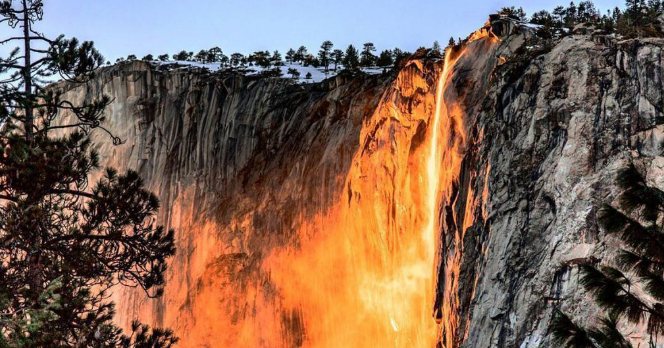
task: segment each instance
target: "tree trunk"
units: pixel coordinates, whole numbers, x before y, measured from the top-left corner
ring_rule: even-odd
[[[26,101],[25,108],[25,133],[28,143],[32,143],[33,133],[33,119],[32,92],[31,69],[31,54],[30,31],[30,25],[29,10],[27,0],[22,0],[23,10],[23,24],[24,46],[24,68],[23,72],[24,84],[24,89]]]

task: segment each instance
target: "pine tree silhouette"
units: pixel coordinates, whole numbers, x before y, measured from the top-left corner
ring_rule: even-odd
[[[61,85],[47,85],[58,76],[70,84],[85,84],[104,60],[92,43],[59,37],[51,40],[32,28],[43,16],[42,0],[0,0],[0,23],[10,26],[1,42],[21,45],[0,61],[0,220],[0,347],[169,347],[177,341],[170,330],[153,329],[135,322],[131,332],[123,333],[112,321],[115,312],[113,303],[107,299],[110,287],[124,285],[143,288],[149,296],[161,296],[167,258],[174,254],[173,232],[155,224],[155,217],[159,204],[155,195],[145,190],[138,174],[132,171],[122,174],[111,168],[105,170],[101,179],[91,184],[88,176],[99,168],[99,156],[92,148],[88,134],[93,130],[109,132],[103,127],[105,109],[110,101],[106,96],[79,104],[65,98]],[[71,119],[74,123],[63,123],[64,117]],[[121,139],[111,136],[116,145]]]
[[[650,186],[634,165],[631,164],[618,172],[617,183],[621,191],[617,201],[617,207],[606,204],[599,211],[598,220],[607,233],[616,236],[626,247],[618,252],[615,266],[597,266],[591,263],[580,263],[581,284],[593,297],[595,301],[605,312],[606,316],[597,327],[587,329],[576,324],[563,312],[555,312],[550,330],[556,343],[563,347],[595,347],[599,348],[620,347],[633,347],[617,328],[617,323],[622,320],[634,324],[646,323],[646,330],[654,341],[664,333],[664,227],[661,222],[664,217],[664,192],[655,187]]]

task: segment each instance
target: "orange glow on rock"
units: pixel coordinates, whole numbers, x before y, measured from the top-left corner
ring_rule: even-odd
[[[435,285],[439,230],[438,211],[441,199],[450,201],[453,182],[458,180],[466,139],[462,110],[454,103],[445,103],[445,92],[451,80],[454,65],[461,55],[454,57],[451,49],[447,51],[442,72],[439,77],[433,109],[422,109],[406,112],[394,103],[394,98],[386,98],[368,124],[363,127],[360,148],[370,150],[357,153],[345,182],[351,195],[323,215],[320,222],[301,225],[302,246],[296,250],[281,250],[271,255],[262,266],[266,270],[271,270],[272,279],[280,290],[286,308],[298,309],[303,313],[307,347],[435,347],[440,340],[441,329],[431,315]],[[460,251],[444,261],[447,282],[445,288],[447,300],[443,305],[442,331],[448,333],[442,343],[451,348],[458,326],[456,295]],[[426,140],[412,152],[414,133],[418,120],[427,122]],[[404,73],[397,85],[399,89],[423,87],[410,75]],[[464,231],[473,221],[464,221]],[[473,213],[467,213],[465,219],[472,219]],[[470,190],[467,197],[472,199],[474,193]]]
[[[335,186],[320,188],[337,192],[330,206],[314,206],[315,214],[305,209],[306,202],[297,202],[287,213],[292,215],[293,225],[273,229],[293,234],[286,237],[269,234],[274,230],[257,228],[253,215],[272,209],[272,201],[279,194],[261,196],[258,202],[238,199],[230,225],[221,226],[213,219],[195,218],[197,188],[184,189],[172,205],[171,224],[178,230],[178,246],[189,253],[174,261],[182,264],[186,274],[170,271],[163,306],[173,309],[151,315],[171,328],[182,338],[182,347],[212,346],[229,347],[302,347],[325,348],[350,347],[455,347],[468,331],[460,333],[459,292],[475,289],[459,289],[459,278],[465,231],[473,224],[477,208],[486,206],[489,194],[486,185],[480,193],[468,188],[458,195],[453,189],[458,183],[469,140],[465,113],[453,87],[456,65],[467,52],[465,45],[460,51],[447,50],[444,63],[437,76],[427,78],[423,61],[411,61],[386,91],[373,115],[360,119],[359,143],[346,172],[330,180]],[[457,204],[456,200],[466,200],[462,217],[452,216],[460,227],[451,232],[441,228],[441,206]],[[137,296],[122,295],[118,307],[135,310],[134,317],[147,307]],[[487,38],[491,42],[498,40],[485,28],[473,34],[468,42]],[[265,190],[298,190],[297,181],[285,181],[280,188],[271,187]],[[436,289],[444,291],[438,308],[432,308],[436,302]],[[449,233],[450,245],[441,245],[441,233]],[[233,237],[220,237],[220,230],[235,232]],[[296,167],[292,173],[304,174]],[[316,153],[311,156],[337,155]],[[322,172],[307,175],[329,175]],[[444,284],[435,284],[441,278]]]
[[[307,347],[435,347],[439,329],[430,314],[433,299],[434,229],[434,212],[436,184],[435,144],[430,130],[422,145],[413,142],[420,123],[433,121],[435,101],[431,100],[410,111],[404,106],[398,105],[389,93],[381,105],[362,130],[360,148],[353,161],[345,182],[349,194],[321,217],[321,221],[301,226],[302,246],[296,250],[281,250],[272,254],[262,266],[271,271],[272,279],[280,291],[286,308],[300,309],[303,313]],[[402,73],[397,82],[397,89],[403,94],[413,93],[419,88],[428,90],[427,82],[415,74]],[[419,61],[406,69],[420,70]]]

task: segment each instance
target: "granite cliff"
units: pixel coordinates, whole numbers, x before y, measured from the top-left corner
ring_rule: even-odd
[[[634,161],[658,185],[664,188],[664,158],[659,155],[664,105],[662,39],[620,41],[589,29],[578,30],[546,47],[531,44],[536,29],[506,20],[495,20],[469,37],[461,46],[448,49],[445,59],[415,58],[397,73],[372,76],[338,77],[317,84],[297,85],[287,79],[251,77],[225,72],[213,74],[194,69],[164,70],[139,61],[105,68],[88,87],[59,84],[74,101],[105,94],[114,98],[107,115],[107,128],[126,142],[116,147],[103,132],[92,133],[105,165],[136,169],[161,200],[160,222],[176,230],[177,255],[171,260],[164,297],[152,301],[135,289],[120,289],[114,294],[123,326],[135,318],[176,330],[184,347],[375,347],[549,347],[547,328],[553,308],[561,308],[588,322],[597,314],[588,296],[578,287],[574,263],[591,256],[606,260],[616,246],[597,225],[595,215],[598,204],[615,198],[614,173],[628,161]]]

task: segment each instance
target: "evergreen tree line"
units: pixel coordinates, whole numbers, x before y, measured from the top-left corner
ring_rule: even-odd
[[[663,36],[658,19],[664,9],[663,1],[659,0],[626,0],[624,9],[616,7],[603,13],[597,9],[592,1],[582,1],[577,4],[572,2],[567,6],[557,6],[551,12],[544,10],[535,12],[529,19],[522,8],[508,7],[502,8],[499,14],[515,19],[543,26],[545,30],[558,29],[571,29],[580,24],[590,24],[610,34],[617,34],[626,38]]]
[[[321,45],[318,52],[309,52],[307,47],[291,48],[283,55],[278,51],[257,51],[247,55],[238,52],[227,55],[218,46],[207,50],[201,50],[197,53],[184,50],[171,55],[165,54],[156,56],[149,54],[140,59],[147,61],[186,61],[204,63],[219,63],[222,68],[258,66],[267,69],[284,65],[284,60],[288,63],[299,63],[304,66],[323,67],[327,72],[332,66],[335,71],[341,66],[350,70],[375,67],[384,68],[395,66],[412,54],[397,48],[384,50],[378,53],[374,44],[368,41],[360,48],[350,45],[344,49],[335,49],[332,41],[326,40]],[[552,36],[552,31],[565,32],[561,29],[571,29],[580,24],[590,24],[610,34],[615,33],[627,38],[661,36],[662,32],[659,27],[658,18],[664,10],[663,0],[626,0],[624,10],[617,7],[602,14],[592,1],[571,2],[568,6],[557,6],[552,11],[544,10],[538,11],[529,17],[521,7],[504,7],[497,13],[510,18],[544,26],[539,35]],[[126,58],[118,58],[116,62],[127,60],[139,60],[136,55],[131,54]],[[442,49],[436,41],[431,49],[442,54]],[[451,37],[449,45],[455,45],[455,40]],[[421,46],[418,51],[425,48]]]
[[[249,67],[256,66],[266,69],[283,66],[286,62],[292,64],[298,63],[304,66],[311,66],[317,68],[323,68],[326,72],[330,70],[336,71],[341,67],[348,70],[355,70],[374,67],[385,68],[392,67],[412,54],[409,52],[405,52],[399,48],[383,50],[378,55],[375,45],[369,41],[360,48],[350,45],[343,50],[334,48],[334,44],[327,39],[321,45],[317,53],[310,53],[304,45],[296,49],[290,48],[283,57],[279,51],[257,51],[248,55],[234,53],[228,56],[218,47],[214,47],[208,50],[201,50],[196,54],[184,50],[172,55],[163,54],[156,57],[151,54],[145,56],[140,60],[151,61],[186,61],[204,63],[219,63],[221,68],[240,67]],[[128,60],[138,60],[137,56],[132,54],[126,58],[119,58],[116,62]]]

